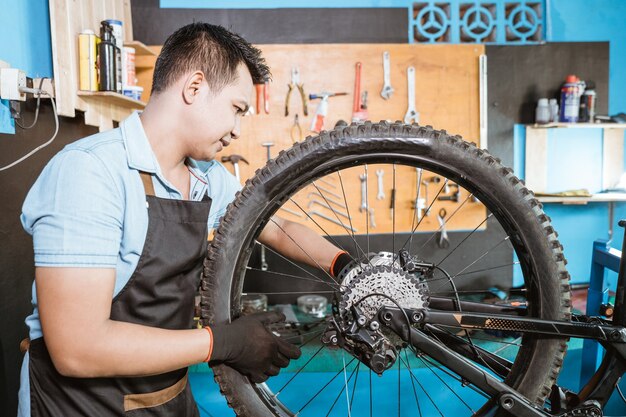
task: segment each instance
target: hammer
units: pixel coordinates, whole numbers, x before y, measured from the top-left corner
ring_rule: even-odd
[[[248,161],[242,156],[240,155],[235,154],[227,156],[222,156],[221,161],[222,162],[230,162],[233,164],[236,178],[240,183],[240,179],[239,164],[238,166],[239,161],[242,161],[249,165]]]

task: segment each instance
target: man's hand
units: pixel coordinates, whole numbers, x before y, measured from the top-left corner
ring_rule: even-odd
[[[213,337],[213,344],[211,356],[209,362],[222,362],[232,367],[244,375],[249,377],[252,382],[257,383],[263,382],[271,376],[278,375],[280,369],[288,366],[290,360],[300,358],[301,352],[298,347],[283,340],[269,331],[265,326],[272,323],[284,322],[285,317],[282,313],[272,312],[264,312],[241,317],[228,324],[210,326]]]

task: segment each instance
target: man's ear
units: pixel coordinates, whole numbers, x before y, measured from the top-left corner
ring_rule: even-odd
[[[188,76],[185,82],[183,92],[183,98],[186,104],[192,104],[200,92],[200,90],[205,82],[205,78],[202,71],[195,71]]]

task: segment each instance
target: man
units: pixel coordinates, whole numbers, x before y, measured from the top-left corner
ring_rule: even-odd
[[[203,329],[192,329],[193,305],[206,248],[208,225],[215,226],[240,185],[215,158],[216,153],[240,135],[240,120],[249,107],[254,83],[265,81],[270,73],[259,51],[237,35],[217,26],[195,22],[176,31],[166,42],[156,62],[151,98],[142,114],[133,114],[116,129],[91,136],[66,147],[50,161],[28,194],[23,207],[22,221],[26,230],[33,235],[36,271],[33,293],[34,313],[27,318],[31,343],[22,368],[20,411],[21,416],[116,416],[131,412],[162,416],[195,416],[199,414],[187,383],[187,366],[205,361],[223,362],[260,383],[300,355],[299,349],[270,333],[264,325],[285,319],[278,313],[261,313]],[[335,273],[348,263],[350,257],[312,231],[300,225],[277,218],[263,232],[258,240],[297,261],[316,263]],[[297,245],[284,236],[285,232],[296,239]],[[301,251],[314,255],[314,262]]]

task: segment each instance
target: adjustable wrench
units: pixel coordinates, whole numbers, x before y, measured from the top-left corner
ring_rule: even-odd
[[[377,180],[378,185],[378,189],[377,200],[381,200],[385,199],[385,195],[384,191],[383,180],[384,171],[382,170],[377,170],[376,173],[378,181]]]
[[[419,114],[415,108],[415,68],[411,66],[407,68],[408,94],[408,108],[403,121],[407,124],[413,123],[419,123]]]
[[[324,219],[341,226],[345,227],[345,228],[350,230],[354,233],[358,232],[358,230],[342,223],[335,219],[325,215],[316,211],[312,211],[308,213],[311,216],[316,215]]]
[[[367,186],[366,182],[367,178],[367,174],[363,174],[359,176],[361,183],[361,206],[359,207],[359,211],[362,212],[367,210],[367,201],[366,197],[367,193]]]
[[[372,228],[376,228],[376,226],[374,214],[374,208],[369,207],[371,208],[368,209],[369,217],[369,226]]]
[[[384,84],[381,93],[382,98],[386,100],[390,98],[394,90],[390,82],[390,59],[388,51],[383,51],[383,60],[384,80]]]

